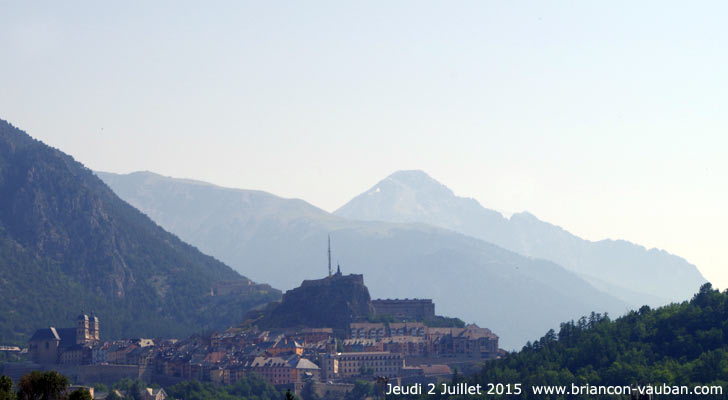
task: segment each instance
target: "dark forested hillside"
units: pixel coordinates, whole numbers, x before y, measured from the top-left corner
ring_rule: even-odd
[[[61,326],[73,324],[73,317],[83,310],[96,313],[100,317],[102,338],[148,335],[181,335],[202,329],[240,322],[248,309],[279,297],[281,293],[265,285],[250,285],[242,294],[214,297],[210,295],[213,284],[219,281],[249,281],[219,261],[205,255],[155,224],[146,216],[119,198],[89,170],[69,156],[36,140],[4,121],[0,120],[0,342],[23,342],[33,330],[51,324]]]
[[[719,385],[726,394],[728,382],[728,291],[721,293],[705,283],[691,301],[667,306],[653,310],[646,306],[613,321],[605,316],[594,314],[589,317],[563,324],[558,332],[551,331],[539,340],[524,347],[520,352],[510,354],[504,359],[487,363],[480,374],[472,379],[478,383],[499,382],[504,384],[522,382],[526,398],[545,398],[532,395],[527,388],[532,385],[586,385],[640,385],[653,384],[684,385],[692,388],[696,385]]]

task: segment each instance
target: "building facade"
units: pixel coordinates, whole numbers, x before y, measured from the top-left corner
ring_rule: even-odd
[[[41,364],[54,364],[77,365],[90,363],[92,358],[92,347],[100,342],[99,317],[82,314],[76,320],[76,328],[60,328],[50,327],[37,330],[29,341],[29,356],[33,362]]]
[[[322,358],[322,374],[324,379],[327,380],[338,378],[346,378],[364,375],[392,377],[399,376],[405,364],[405,361],[401,354],[396,354],[388,352],[350,352],[348,353],[341,353],[329,354]]]
[[[435,317],[435,306],[432,299],[374,299],[372,302],[376,315],[388,315],[402,319],[423,320],[430,319]]]

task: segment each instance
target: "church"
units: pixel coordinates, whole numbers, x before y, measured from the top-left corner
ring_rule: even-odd
[[[29,341],[29,356],[33,362],[44,365],[64,364],[69,365],[77,365],[90,363],[92,346],[100,341],[99,321],[98,316],[82,314],[76,318],[76,328],[60,328],[50,327],[37,330]]]

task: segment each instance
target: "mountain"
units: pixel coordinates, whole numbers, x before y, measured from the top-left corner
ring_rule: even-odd
[[[232,325],[241,321],[248,310],[280,297],[280,292],[265,285],[256,285],[221,262],[204,254],[158,226],[146,216],[119,198],[92,172],[69,156],[34,139],[5,121],[0,120],[0,342],[23,343],[35,329],[49,326],[73,326],[75,316],[82,310],[94,312],[100,319],[102,338],[185,335],[203,329]],[[222,296],[210,296],[213,286],[219,282],[232,282],[245,286],[247,290]]]
[[[498,212],[481,206],[476,200],[457,196],[448,188],[421,171],[398,171],[379,182],[338,209],[334,214],[351,219],[409,223],[423,223],[448,229],[490,242],[525,256],[550,260],[578,274],[597,288],[612,294],[637,307],[646,304],[657,306],[687,298],[706,281],[694,265],[663,250],[650,249],[622,240],[603,240],[595,242],[582,239],[557,226],[542,221],[527,212],[516,214],[509,219]]]
[[[495,382],[520,382],[524,393],[518,398],[533,399],[544,398],[544,394],[535,394],[530,390],[532,385],[557,385],[566,387],[591,385],[594,390],[601,386],[643,385],[645,391],[650,384],[652,389],[665,390],[663,385],[667,385],[671,392],[674,386],[684,386],[689,391],[674,397],[685,398],[707,398],[691,391],[699,385],[728,390],[728,341],[725,336],[728,331],[728,292],[713,290],[710,284],[705,284],[691,300],[655,309],[645,306],[614,321],[597,315],[562,324],[558,331],[549,332],[539,340],[523,348],[520,352],[509,354],[503,359],[484,364],[482,371],[471,379],[471,384]],[[587,396],[569,392],[556,398],[615,398],[615,396]],[[725,394],[713,392],[709,398],[724,398]],[[655,398],[669,398],[666,392],[657,392]]]
[[[138,172],[124,175],[96,172],[122,198],[141,210],[162,226],[255,280],[264,281],[285,289],[296,287],[304,280],[325,276],[327,272],[326,242],[330,233],[334,263],[340,260],[343,273],[363,274],[371,295],[376,298],[431,298],[435,301],[437,314],[460,318],[489,328],[499,335],[504,348],[517,347],[565,319],[574,318],[592,311],[607,311],[615,315],[627,311],[627,305],[608,294],[597,290],[586,281],[552,262],[527,258],[489,243],[451,231],[426,225],[355,221],[331,214],[298,199],[284,199],[264,192],[220,187],[201,182],[164,177],[150,172]]]

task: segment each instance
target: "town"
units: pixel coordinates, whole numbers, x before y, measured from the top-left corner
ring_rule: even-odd
[[[102,341],[102,321],[96,316],[83,313],[76,318],[75,327],[64,328],[48,327],[37,330],[30,338],[26,352],[29,364],[20,364],[6,374],[18,376],[32,369],[54,369],[71,378],[73,382],[88,384],[96,382],[112,383],[128,377],[169,386],[188,379],[227,385],[233,384],[246,375],[255,373],[273,385],[300,394],[306,386],[321,398],[340,398],[353,389],[355,380],[385,380],[399,385],[436,383],[450,378],[457,369],[464,371],[486,360],[497,358],[503,353],[498,347],[498,336],[486,328],[460,323],[455,326],[440,326],[443,319],[435,314],[435,305],[431,299],[369,299],[362,275],[343,275],[340,270],[322,279],[304,281],[300,287],[285,293],[282,301],[243,324],[220,331],[177,339],[139,338]],[[331,304],[357,302],[346,298],[331,298],[325,289],[346,287],[347,296],[358,296],[366,315],[349,310],[344,320],[335,315],[315,315],[310,320],[329,317],[332,326],[272,326],[265,320],[288,321],[292,318],[275,318],[291,311],[285,309],[288,302],[300,303],[301,296],[317,296]],[[221,290],[237,290],[234,286],[224,283],[212,291],[212,295]],[[163,390],[154,395],[157,400],[165,398]],[[94,398],[104,399],[104,393],[98,393]]]

